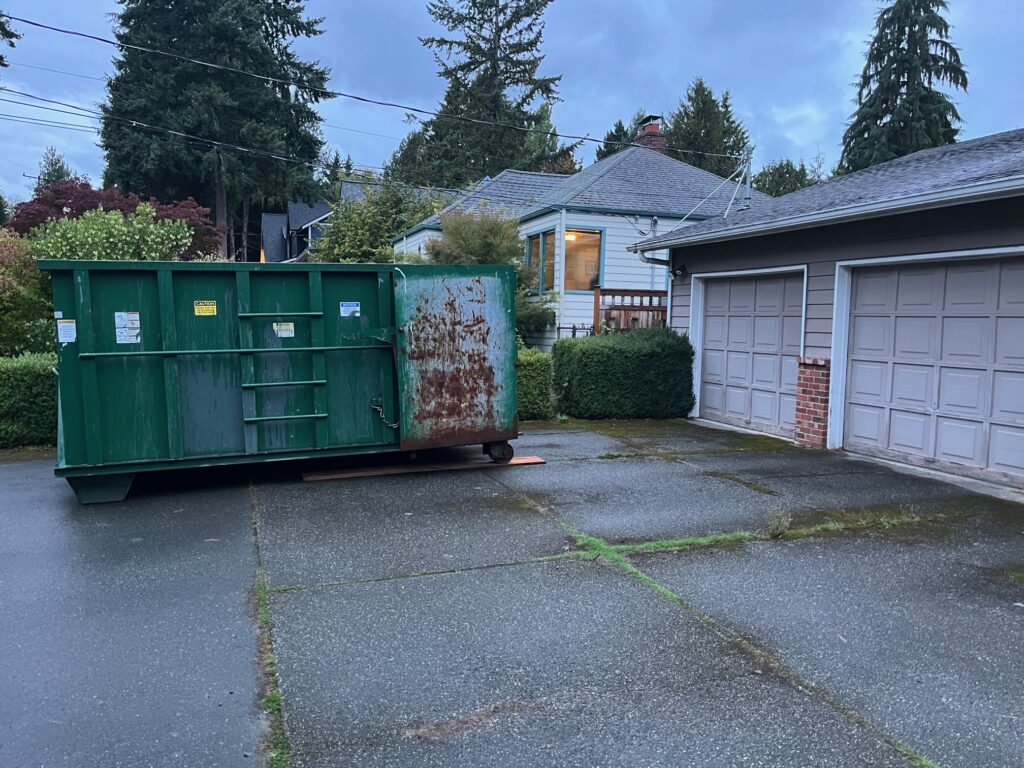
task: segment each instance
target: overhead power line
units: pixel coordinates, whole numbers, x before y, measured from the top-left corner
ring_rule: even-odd
[[[14,61],[8,60],[7,63],[12,66],[14,66],[42,71],[58,74],[103,82],[108,78],[71,72]]]
[[[122,49],[128,49],[166,57],[208,68],[247,76],[278,85],[291,86],[313,93],[317,93],[330,98],[340,97],[368,104],[403,110],[407,112],[436,118],[490,126],[584,142],[623,147],[642,146],[633,142],[609,142],[586,135],[567,134],[532,128],[458,114],[448,114],[422,108],[341,91],[336,91],[291,80],[251,72],[235,67],[205,61],[182,55],[145,46],[122,42],[76,30],[58,27],[4,13],[0,13],[4,17],[14,21],[50,31],[96,41]],[[709,152],[668,146],[671,151],[713,157],[724,157],[739,159],[739,155]]]

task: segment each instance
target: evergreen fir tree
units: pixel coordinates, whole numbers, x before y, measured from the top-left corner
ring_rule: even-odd
[[[4,17],[0,16],[0,43],[6,44],[7,47],[14,48],[16,40],[20,39],[21,35],[15,32],[10,26],[7,19]],[[6,68],[8,65],[4,55],[0,52],[0,68]]]
[[[749,135],[739,120],[733,115],[730,96],[726,91],[719,100],[703,79],[698,77],[692,82],[678,108],[669,116],[666,132],[667,154],[695,166],[724,177],[730,176],[738,166],[739,160],[720,155],[740,155],[749,141]]]
[[[802,159],[798,165],[787,159],[783,159],[766,164],[752,179],[752,186],[756,189],[769,195],[777,197],[811,186],[817,182],[811,170]]]
[[[292,48],[293,39],[320,35],[320,19],[305,18],[303,0],[117,0],[122,7],[117,19],[116,35],[118,42],[171,51],[185,56],[301,84],[291,87],[124,47],[109,85],[100,141],[108,159],[104,182],[163,200],[191,197],[216,210],[217,222],[223,233],[220,252],[228,252],[229,219],[240,214],[243,251],[247,244],[250,203],[282,203],[294,197],[313,197],[316,189],[312,167],[323,147],[318,128],[321,119],[312,105],[322,98],[329,71],[319,65],[301,60]],[[115,118],[129,118],[200,137],[299,159],[298,163],[209,145],[161,132],[143,130]]]
[[[72,170],[61,153],[54,146],[48,146],[45,150],[41,159],[34,189],[33,195],[37,196],[56,182],[72,180],[77,176]]]
[[[611,129],[604,135],[603,144],[596,151],[596,160],[599,161],[623,149],[635,140],[638,134],[640,121],[648,114],[642,107],[636,111],[628,126],[621,120],[617,120]]]
[[[955,105],[946,94],[934,87],[938,82],[966,91],[969,82],[958,50],[949,40],[950,25],[940,13],[947,10],[947,0],[895,0],[879,12],[875,24],[875,36],[868,49],[864,68],[858,82],[857,109],[851,117],[843,138],[843,153],[837,170],[841,173],[853,172],[924,149],[954,143],[959,132],[960,115]]]
[[[493,176],[507,168],[534,170],[546,167],[571,154],[571,149],[556,144],[553,150],[539,133],[533,143],[527,130],[539,124],[543,119],[534,103],[555,101],[560,77],[538,75],[544,56],[539,53],[544,27],[542,15],[552,0],[431,0],[427,11],[450,35],[422,38],[421,42],[433,50],[440,74],[449,83],[438,116],[426,121],[404,139],[389,164],[389,175],[414,184],[458,187],[486,176]]]

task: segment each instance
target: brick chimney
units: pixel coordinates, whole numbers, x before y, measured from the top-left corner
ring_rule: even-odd
[[[664,154],[666,149],[666,138],[661,126],[662,116],[658,115],[647,115],[640,123],[638,133],[634,143]]]

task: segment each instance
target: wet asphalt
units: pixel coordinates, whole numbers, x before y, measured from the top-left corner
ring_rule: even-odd
[[[141,487],[124,503],[80,508],[47,459],[0,461],[0,647],[0,680],[0,765],[260,765],[264,730],[252,596],[258,562],[265,571],[291,766],[423,766],[900,766],[918,754],[942,766],[1020,766],[1024,752],[1024,507],[837,454],[802,451],[780,442],[677,422],[529,426],[516,451],[546,457],[546,466],[302,483],[293,467],[270,472],[181,474]],[[575,532],[618,543],[764,529],[782,513],[798,527],[851,514],[920,517],[914,526],[629,557],[634,573],[604,561],[573,558]]]

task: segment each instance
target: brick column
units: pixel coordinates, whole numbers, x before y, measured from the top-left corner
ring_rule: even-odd
[[[826,447],[827,439],[830,372],[830,359],[800,357],[798,363],[795,427],[794,432],[794,441],[798,446],[821,449]]]

